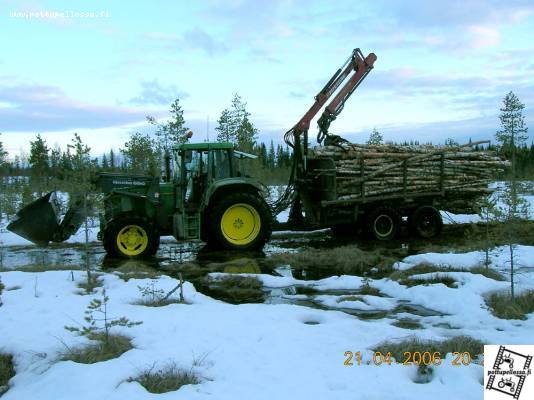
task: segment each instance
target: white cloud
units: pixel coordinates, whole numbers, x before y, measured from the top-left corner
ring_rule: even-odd
[[[501,40],[501,34],[499,30],[493,27],[478,25],[470,26],[467,29],[467,30],[471,36],[470,47],[474,49],[478,49],[497,46]]]

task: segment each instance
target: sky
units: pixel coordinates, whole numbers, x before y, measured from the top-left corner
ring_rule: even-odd
[[[138,1],[0,1],[0,139],[11,156],[29,149],[29,142],[39,132],[50,145],[65,146],[77,131],[97,155],[112,148],[119,150],[133,131],[150,132],[146,114],[165,120],[172,99],[179,98],[195,142],[214,138],[216,122],[222,110],[229,107],[235,92],[243,97],[262,141],[282,142],[283,133],[294,125],[312,104],[314,97],[355,48],[378,55],[375,66],[331,126],[331,131],[357,143],[365,141],[374,127],[383,133],[385,140],[412,140],[442,142],[448,137],[461,141],[484,139],[494,140],[502,98],[512,89],[526,106],[524,113],[529,127],[534,121],[534,1],[480,1],[373,0],[333,1],[260,0]],[[316,125],[313,121],[310,137],[315,138]]]

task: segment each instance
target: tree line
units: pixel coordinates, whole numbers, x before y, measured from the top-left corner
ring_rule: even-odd
[[[118,151],[111,149],[98,157],[91,156],[91,150],[75,132],[70,142],[64,149],[57,145],[51,146],[38,134],[30,143],[29,155],[15,155],[12,160],[8,160],[8,153],[4,149],[0,138],[0,174],[6,177],[15,177],[7,182],[13,183],[18,181],[29,183],[27,191],[39,194],[48,190],[71,190],[73,179],[83,171],[85,175],[97,172],[146,173],[156,176],[160,175],[163,156],[174,144],[186,142],[190,137],[183,110],[178,98],[170,105],[169,118],[164,122],[160,122],[151,116],[147,116],[147,123],[154,127],[154,134],[134,132]],[[260,142],[258,138],[258,131],[247,108],[247,104],[241,96],[235,93],[228,108],[222,110],[215,129],[217,141],[233,143],[237,149],[257,155],[257,159],[253,160],[240,161],[240,166],[246,174],[255,176],[267,184],[284,184],[287,180],[292,163],[291,151],[286,145]],[[502,140],[485,146],[475,145],[474,150],[493,150],[510,159],[514,157],[515,177],[522,179],[534,178],[534,143],[526,144],[526,137],[514,142],[513,151],[510,143]],[[369,137],[367,144],[379,144],[384,143],[383,136],[375,127]],[[389,141],[384,144],[418,145],[418,140],[399,143]],[[447,139],[446,144],[452,145],[457,144],[453,139]]]

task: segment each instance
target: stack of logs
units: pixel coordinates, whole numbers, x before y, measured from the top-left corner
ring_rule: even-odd
[[[374,145],[344,144],[340,146],[319,146],[314,149],[316,156],[327,156],[334,159],[336,168],[336,180],[338,200],[361,199],[363,187],[365,197],[375,196],[444,191],[448,200],[462,207],[462,203],[472,203],[474,198],[479,198],[491,192],[487,184],[496,180],[498,174],[504,171],[508,163],[492,152],[484,151],[475,151],[471,148],[479,142],[463,146],[403,145]]]

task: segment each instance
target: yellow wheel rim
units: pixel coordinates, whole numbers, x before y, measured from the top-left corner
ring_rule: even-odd
[[[260,233],[261,225],[261,219],[257,210],[249,204],[239,203],[233,205],[226,210],[222,216],[220,224],[222,233],[225,239],[230,243],[236,245],[247,245],[254,241]]]
[[[135,256],[139,255],[145,251],[148,245],[148,236],[145,230],[141,227],[137,225],[129,225],[122,228],[119,232],[117,236],[117,246],[120,251],[127,256]]]
[[[377,235],[381,238],[388,237],[392,233],[394,228],[394,224],[393,220],[390,216],[386,214],[382,214],[377,217],[374,222],[374,229]]]

